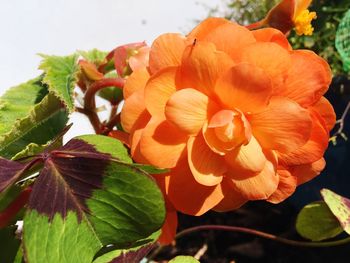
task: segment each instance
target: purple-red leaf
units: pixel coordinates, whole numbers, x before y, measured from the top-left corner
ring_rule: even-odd
[[[1,158],[0,159],[0,193],[7,189],[7,188],[13,184],[22,176],[24,172],[30,169],[38,160],[39,159],[35,159],[28,163],[22,163],[8,160]]]
[[[104,169],[108,164],[109,156],[98,152],[90,145],[81,140],[76,140],[72,139],[69,143],[62,147],[57,151],[53,151],[45,162],[44,167],[35,183],[29,203],[29,207],[36,210],[40,213],[45,214],[52,220],[55,214],[59,213],[64,219],[69,211],[73,211],[77,213],[79,221],[84,213],[89,211],[86,205],[86,199],[90,198],[93,190],[102,187],[102,178]]]
[[[24,247],[28,262],[45,262],[46,255],[55,258],[55,262],[66,263],[73,262],[80,263],[91,262],[96,252],[104,246],[112,244],[119,249],[129,247],[148,237],[163,225],[165,214],[165,208],[162,194],[155,181],[140,168],[134,166],[125,148],[122,143],[110,137],[98,135],[87,135],[74,138],[64,146],[56,150],[43,153],[41,157],[44,162],[44,166],[34,184],[24,221]],[[40,251],[46,251],[44,255]]]

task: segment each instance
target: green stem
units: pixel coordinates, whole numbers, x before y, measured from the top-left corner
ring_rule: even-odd
[[[342,13],[347,11],[349,9],[345,7],[343,8],[336,8],[328,7],[324,7],[322,10],[322,12],[327,13]]]

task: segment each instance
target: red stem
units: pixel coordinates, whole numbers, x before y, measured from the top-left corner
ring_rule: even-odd
[[[31,186],[29,186],[21,192],[11,204],[4,210],[0,213],[0,228],[2,228],[8,225],[14,218],[17,214],[23,207],[28,201],[30,194],[32,190]]]
[[[89,119],[96,133],[99,134],[103,133],[104,130],[101,124],[101,122],[96,111],[96,109],[95,96],[98,91],[104,88],[113,86],[114,87],[121,88],[124,86],[125,80],[122,78],[107,78],[100,80],[93,83],[87,90],[84,96],[84,109],[79,111],[85,114]]]
[[[299,241],[287,239],[288,238],[279,237],[275,235],[252,229],[243,227],[232,226],[218,225],[200,225],[202,226],[197,226],[186,229],[180,232],[175,236],[175,240],[180,238],[188,234],[204,230],[220,230],[225,231],[245,233],[276,241],[282,243],[293,246],[304,247],[316,248],[325,247],[329,247],[342,245],[350,243],[350,237],[338,240],[333,241],[321,242],[317,242]],[[154,253],[147,257],[147,263],[154,259],[161,251],[165,247],[169,245],[162,245],[152,252]]]
[[[108,122],[104,125],[105,127],[104,131],[102,132],[104,135],[108,135],[113,129],[117,124],[119,121],[120,123],[120,114],[116,114],[112,116],[111,116]]]
[[[215,225],[201,225],[203,226],[198,226],[186,229],[180,232],[176,235],[175,240],[185,235],[195,232],[203,230],[219,230],[245,233],[276,241],[282,243],[289,245],[303,247],[326,247],[342,245],[350,242],[350,237],[339,240],[324,242],[316,242],[300,241],[292,240],[267,233],[249,228],[233,226]]]
[[[95,101],[94,97],[96,93],[100,90],[104,88],[113,86],[114,87],[121,88],[124,86],[125,80],[122,78],[106,78],[101,80],[100,80],[93,83],[87,90],[84,97],[85,105],[85,109],[95,109]]]

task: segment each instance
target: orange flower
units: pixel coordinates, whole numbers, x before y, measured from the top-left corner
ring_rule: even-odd
[[[244,27],[220,18],[209,18],[196,27],[187,37],[177,34],[165,34],[156,39],[151,48],[148,66],[134,71],[127,80],[124,89],[125,102],[121,115],[122,127],[130,134],[129,141],[132,157],[138,162],[171,169],[168,174],[155,176],[163,190],[168,206],[187,214],[200,215],[210,210],[225,211],[236,209],[249,200],[267,200],[274,203],[282,201],[293,193],[297,185],[309,180],[318,174],[324,167],[323,154],[328,145],[329,133],[335,122],[335,116],[332,106],[322,95],[326,92],[331,80],[331,73],[327,63],[311,51],[301,50],[292,50],[286,38],[280,31],[270,28],[250,31]]]
[[[297,35],[312,35],[314,29],[311,24],[311,21],[316,18],[316,12],[309,12],[308,7],[313,0],[283,0],[272,8],[265,19],[263,20],[265,24],[280,30],[284,33],[288,32],[293,28],[295,28]]]

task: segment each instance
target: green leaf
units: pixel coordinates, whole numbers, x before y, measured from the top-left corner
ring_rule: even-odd
[[[99,49],[91,49],[93,50],[85,51],[78,51],[77,53],[80,55],[86,60],[98,66],[106,61],[106,57],[108,53],[108,52],[97,50]]]
[[[168,262],[171,263],[199,263],[199,261],[193,257],[189,256],[178,256]]]
[[[82,140],[86,142],[91,145],[94,145],[94,148],[99,152],[104,154],[108,154],[112,157],[116,158],[123,162],[132,164],[132,160],[129,155],[127,150],[122,143],[118,140],[111,137],[100,135],[84,135],[76,137],[76,139]]]
[[[22,263],[23,261],[23,251],[22,246],[19,246],[17,253],[13,262],[14,263]]]
[[[137,164],[133,164],[133,166],[140,169],[149,174],[163,174],[169,172],[169,169],[167,169],[157,168],[150,165]]]
[[[15,233],[17,227],[15,226],[11,226],[1,229],[0,230],[0,256],[1,262],[8,263],[6,262],[13,263],[20,245],[20,240],[16,238]]]
[[[20,155],[24,156],[26,151],[25,147],[31,147],[27,150],[34,149],[29,144],[33,143],[39,147],[46,143],[59,133],[65,125],[68,119],[67,113],[60,101],[52,95],[48,94],[48,87],[42,83],[42,76],[25,83],[9,89],[0,99],[0,156],[7,158],[11,158],[18,153],[23,151]]]
[[[0,97],[0,136],[6,134],[12,129],[14,124],[19,120],[27,117],[29,112],[33,110],[34,105],[41,101],[48,92],[47,87],[43,86],[41,82],[42,78],[40,77],[19,85],[8,89],[4,95]]]
[[[64,218],[58,213],[54,215],[50,222],[48,220],[48,216],[40,214],[35,210],[31,210],[25,215],[24,222],[24,236],[24,245],[26,261],[30,263],[45,262],[50,258],[50,263],[85,263],[92,262],[94,254],[102,245],[92,230],[87,220],[79,221],[76,214],[70,210]],[[64,200],[59,200],[59,202],[64,202]]]
[[[335,43],[336,48],[340,55],[343,63],[344,70],[349,73],[350,69],[350,10],[348,10],[345,14],[345,15],[342,19],[337,29]]]
[[[78,55],[74,54],[69,56],[56,56],[40,55],[44,58],[39,68],[45,71],[45,76],[43,82],[47,84],[49,88],[49,91],[53,92],[67,107],[70,112],[73,112],[74,108],[74,104],[73,91],[77,81],[77,76],[79,72],[79,68],[77,63]]]
[[[2,211],[9,206],[10,203],[21,193],[22,189],[22,187],[16,185],[12,185],[14,186],[10,187],[4,191],[0,192],[0,212]]]
[[[13,155],[12,160],[18,160],[27,157],[37,155],[41,153],[46,150],[48,151],[59,147],[62,146],[62,139],[55,141],[53,145],[51,142],[51,141],[48,143],[43,145],[39,145],[35,143],[31,143],[26,146],[23,150],[19,152],[14,156]]]
[[[97,93],[98,96],[106,100],[111,102],[112,103],[117,104],[114,102],[118,101],[121,101],[122,99],[123,94],[122,89],[114,87],[108,87],[101,90]]]
[[[49,144],[41,145],[39,145],[35,143],[30,143],[21,151],[16,154],[16,155],[12,157],[12,160],[16,160],[30,156],[33,156],[40,153],[44,151],[45,149]]]
[[[310,240],[315,241],[320,241],[331,238],[335,237],[343,231],[337,219],[333,214],[325,202],[313,202],[313,203],[306,205],[300,212],[297,218],[296,224],[296,228],[299,234],[303,237]]]
[[[11,158],[13,160],[18,160],[23,159],[34,158],[44,151],[49,152],[62,146],[63,142],[63,137],[71,127],[74,124],[70,123],[72,124],[67,125],[54,139],[49,141],[48,143],[43,145],[39,145],[35,143],[31,143],[27,145],[24,149]]]
[[[31,143],[39,144],[45,144],[59,134],[64,128],[68,120],[68,116],[67,112],[60,101],[57,97],[49,93],[37,104],[33,107],[31,111],[28,111],[26,117],[23,118],[14,122],[11,130],[7,133],[0,136],[0,156],[7,158],[11,158],[24,149]]]
[[[91,262],[96,253],[103,247],[111,244],[117,249],[123,249],[139,245],[142,240],[162,227],[165,216],[165,209],[162,194],[154,180],[142,171],[130,164],[124,146],[117,140],[103,136],[91,135],[77,137],[58,149],[45,156],[45,164],[34,185],[28,205],[29,209],[24,219],[24,247],[27,260],[32,263],[44,262],[50,254],[51,262],[67,263],[72,262],[82,263]]]
[[[118,263],[133,263],[133,262],[137,263],[145,257],[151,251],[154,246],[154,243],[150,243],[146,245],[143,245],[132,248],[121,250],[117,250],[111,251],[107,253],[93,261],[93,263],[111,263],[109,262]]]
[[[324,200],[334,215],[339,221],[343,230],[348,234],[350,234],[350,200],[335,193],[330,190],[326,189],[322,189],[321,192],[322,195]]]
[[[115,263],[119,262],[127,263],[134,262],[138,262],[149,254],[149,252],[153,249],[158,238],[161,232],[160,230],[159,230],[148,237],[142,240],[140,240],[131,247],[124,249],[119,249],[115,250],[113,246],[111,246],[104,248],[96,255],[98,257],[92,263],[108,263],[112,262]],[[98,255],[101,254],[102,256]]]
[[[169,169],[162,169],[154,167],[150,165],[146,165],[133,163],[131,158],[129,155],[127,150],[122,143],[118,140],[114,138],[106,136],[98,135],[83,135],[75,138],[84,140],[90,144],[95,145],[96,150],[102,153],[109,154],[113,157],[123,162],[132,164],[134,167],[139,169],[149,174],[161,174],[169,172]]]
[[[104,248],[96,255],[98,257],[92,263],[109,263],[115,260],[122,260],[129,256],[127,263],[133,262],[132,260],[139,262],[143,258],[147,255],[154,246],[161,232],[162,231],[157,231],[150,236],[144,239],[139,241],[132,246],[126,249],[116,249],[112,246]]]

